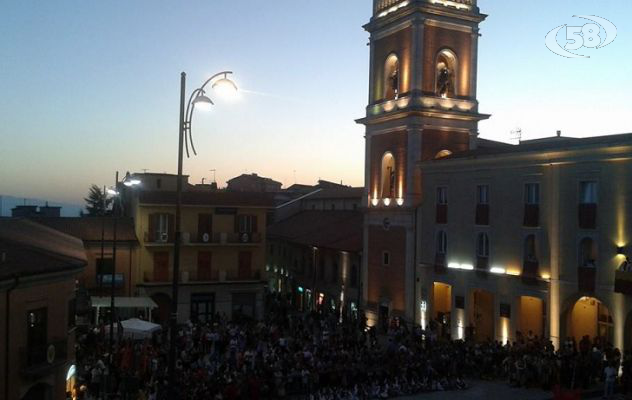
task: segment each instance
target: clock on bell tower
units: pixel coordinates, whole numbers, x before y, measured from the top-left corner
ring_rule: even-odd
[[[365,204],[366,208],[364,232],[363,298],[368,320],[375,324],[386,324],[393,316],[414,322],[416,305],[416,274],[415,269],[416,225],[415,210],[424,198],[421,188],[422,170],[417,166],[419,162],[442,157],[474,147],[478,133],[478,122],[490,116],[479,113],[476,92],[479,25],[487,16],[480,13],[475,0],[373,0],[373,17],[364,27],[370,36],[369,102],[365,117],[357,121],[365,126]]]

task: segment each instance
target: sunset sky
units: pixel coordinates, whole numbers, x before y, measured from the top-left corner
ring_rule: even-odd
[[[355,185],[363,185],[364,145],[363,128],[353,121],[363,116],[368,92],[368,34],[360,27],[370,19],[371,0],[307,1],[303,0],[123,1],[4,1],[0,16],[0,194],[81,203],[90,184],[113,184],[115,171],[176,172],[180,71],[188,72],[188,93],[216,71],[231,69],[242,93],[238,102],[218,101],[209,114],[195,113],[194,136],[199,155],[184,162],[192,183],[211,177],[214,168],[221,187],[228,179],[246,171],[268,176],[285,183],[314,183],[319,178]],[[490,17],[481,26],[478,81],[480,110],[493,116],[479,126],[482,137],[508,141],[511,129],[521,127],[524,139],[552,135],[559,129],[568,137],[632,132],[632,77],[627,66],[632,62],[632,1],[540,0],[519,1],[479,0],[479,8]],[[581,14],[605,17],[618,27],[618,38],[606,48],[584,51],[590,59],[565,59],[552,53],[544,45],[545,34],[561,24],[582,25],[587,21],[572,17]]]

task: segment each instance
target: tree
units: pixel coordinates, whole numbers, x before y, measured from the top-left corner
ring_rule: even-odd
[[[86,205],[87,216],[99,216],[107,214],[109,206],[113,200],[107,198],[107,194],[99,187],[94,184],[90,186],[88,197],[84,198]]]

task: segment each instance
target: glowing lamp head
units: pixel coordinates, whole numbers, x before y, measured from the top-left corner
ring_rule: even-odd
[[[379,199],[375,198],[374,197],[371,201],[371,203],[374,207],[378,206],[379,202]]]
[[[404,199],[402,198],[398,198],[397,197],[396,202],[398,206],[402,206],[404,203]]]
[[[210,110],[212,105],[214,104],[211,99],[204,95],[204,94],[200,94],[193,99],[193,104],[195,108],[198,108],[204,111],[206,111]]]
[[[237,85],[225,75],[224,77],[218,80],[213,83],[212,87],[220,97],[229,99],[233,99],[237,97],[238,91]]]
[[[389,198],[385,198],[384,197],[383,202],[385,206],[389,206],[391,202],[391,199]]]

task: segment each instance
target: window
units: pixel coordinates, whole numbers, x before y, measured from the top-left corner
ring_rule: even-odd
[[[448,200],[447,197],[447,187],[437,187],[436,194],[436,204],[441,205],[447,205]]]
[[[436,192],[436,223],[441,224],[447,224],[447,187],[437,187]]]
[[[155,282],[164,282],[169,281],[169,252],[154,252],[154,266],[153,277]]]
[[[581,181],[580,184],[580,204],[597,204],[597,183],[594,181]]]
[[[236,229],[238,233],[252,233],[257,232],[257,217],[254,215],[237,215],[236,218],[237,224]]]
[[[239,252],[238,259],[238,279],[243,280],[253,279],[252,272],[252,252]]]
[[[103,281],[103,275],[112,275],[113,269],[113,258],[96,258],[96,278],[97,284]]]
[[[526,185],[525,183],[525,188],[524,195],[525,193],[525,198],[524,200],[525,204],[534,205],[540,204],[539,203],[539,184],[537,183],[527,183]]]
[[[157,179],[156,181],[156,185],[157,189],[160,189],[161,187],[161,179]]]
[[[198,255],[197,276],[197,280],[202,281],[208,281],[213,280],[212,271],[212,252],[199,252]]]
[[[456,55],[451,51],[447,49],[443,49],[437,54],[436,69],[436,95],[444,98],[455,97],[456,93],[456,87],[455,80],[456,82],[457,60]]]
[[[524,260],[528,262],[537,262],[538,260],[536,249],[536,242],[535,235],[531,234],[525,238],[524,247]]]
[[[436,253],[439,254],[445,255],[447,251],[447,235],[445,231],[439,231],[436,236]]]
[[[488,185],[478,185],[477,188],[477,204],[484,205],[485,205],[489,204],[489,189]]]
[[[400,84],[399,69],[399,64],[398,57],[394,54],[392,54],[387,57],[385,64],[384,89],[385,87],[384,96],[384,100],[398,99],[400,92],[399,82]]]
[[[382,262],[383,266],[389,266],[390,264],[390,252],[386,251],[384,251],[382,257]]]
[[[212,214],[198,214],[198,242],[208,243],[212,241]]]
[[[391,198],[395,197],[396,174],[395,167],[395,160],[393,154],[388,152],[383,155],[381,167],[381,198]]]
[[[173,240],[173,229],[174,225],[173,220],[173,215],[169,214],[161,213],[149,214],[149,242],[167,242]]]
[[[27,322],[27,365],[30,366],[45,363],[47,354],[46,349],[48,341],[47,320],[47,308],[41,308],[28,311],[26,316]]]
[[[191,315],[190,317],[191,321],[196,322],[207,323],[212,321],[215,310],[214,308],[215,298],[214,293],[192,293],[190,298],[191,310]]]
[[[579,267],[589,267],[594,268],[596,265],[596,247],[594,242],[592,238],[586,237],[580,241],[579,248]]]
[[[486,258],[489,257],[489,242],[488,235],[485,233],[479,233],[477,237],[477,256]]]

